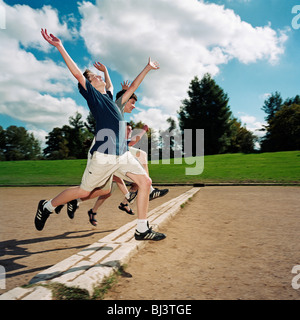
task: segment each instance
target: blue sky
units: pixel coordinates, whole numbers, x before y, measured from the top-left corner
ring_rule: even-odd
[[[230,104],[235,116],[240,116],[244,113],[248,115],[256,117],[259,122],[264,122],[265,113],[260,109],[265,99],[265,95],[276,91],[280,92],[283,98],[293,97],[300,92],[299,87],[299,77],[300,65],[298,60],[300,45],[300,29],[295,31],[292,27],[291,22],[295,15],[291,13],[292,9],[297,3],[297,1],[287,0],[283,1],[279,0],[261,0],[238,1],[215,1],[213,2],[223,4],[228,8],[232,9],[245,21],[256,27],[264,26],[270,23],[272,28],[276,30],[288,30],[288,39],[284,45],[284,52],[280,57],[278,62],[273,65],[263,60],[255,63],[247,64],[240,63],[236,60],[233,60],[221,68],[221,72],[215,78],[219,84],[228,94],[230,98]]]
[[[68,118],[78,111],[86,117],[88,110],[85,102],[78,92],[76,82],[69,74],[59,54],[40,37],[40,28],[44,27],[61,38],[67,50],[80,68],[90,67],[94,60],[100,61],[108,66],[116,93],[120,87],[120,82],[127,79],[133,80],[146,64],[149,55],[160,62],[162,68],[148,75],[137,92],[139,99],[136,110],[130,115],[126,115],[127,120],[142,121],[156,129],[167,127],[166,119],[170,116],[175,118],[181,100],[185,98],[189,83],[196,74],[199,78],[206,72],[210,72],[230,98],[229,104],[234,115],[254,131],[263,125],[265,115],[261,109],[264,101],[271,92],[279,91],[284,99],[299,94],[299,65],[300,30],[292,28],[292,9],[298,2],[290,0],[220,0],[210,1],[182,0],[154,0],[146,2],[139,0],[57,1],[28,1],[0,0],[0,7],[5,14],[7,28],[0,30],[1,51],[0,64],[1,70],[0,83],[0,125],[5,128],[10,125],[23,125],[42,140],[53,127],[68,123]]]

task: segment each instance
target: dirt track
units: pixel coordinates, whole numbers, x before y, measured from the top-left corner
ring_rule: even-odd
[[[300,222],[299,210],[300,188],[290,187],[205,187],[161,230],[167,234],[166,240],[157,243],[150,243],[145,249],[132,258],[126,271],[131,274],[133,278],[120,278],[119,282],[106,297],[106,299],[164,300],[251,299],[300,299],[300,289],[296,290],[291,287],[291,280],[297,275],[291,273],[293,266],[300,265],[300,244],[299,240]]]
[[[300,265],[300,251],[299,232],[300,228],[299,209],[300,188],[294,187],[205,187],[161,230],[167,234],[167,238],[160,242],[151,242],[131,260],[126,270],[133,278],[120,278],[119,282],[106,297],[106,299],[175,299],[300,299],[300,291],[292,288],[291,283],[296,274],[291,273],[293,266]],[[0,265],[5,266],[7,273],[7,290],[26,283],[37,273],[46,268],[75,253],[136,217],[127,215],[116,208],[122,197],[118,190],[106,203],[98,217],[99,227],[93,228],[88,222],[86,213],[93,202],[90,201],[82,204],[74,220],[69,220],[64,209],[60,216],[54,214],[49,220],[44,231],[39,232],[34,229],[33,220],[38,200],[44,198],[51,197],[64,188],[0,188],[1,212]],[[166,197],[150,202],[151,209],[189,189],[189,187],[173,187]]]
[[[36,274],[43,270],[76,253],[85,247],[105,236],[128,222],[137,218],[137,215],[131,216],[118,209],[119,204],[123,198],[121,192],[116,188],[111,198],[106,201],[97,216],[98,224],[97,228],[93,227],[89,222],[87,212],[94,204],[93,200],[82,202],[72,221],[68,218],[65,207],[59,215],[53,214],[47,222],[44,230],[40,232],[35,229],[34,224],[34,218],[38,201],[42,199],[48,199],[53,197],[66,188],[64,187],[42,187],[38,188],[24,187],[18,188],[0,188],[0,265],[4,266],[6,270],[6,290],[0,290],[0,294],[17,286],[27,284],[30,279]],[[151,201],[149,208],[150,210],[188,190],[191,187],[168,187],[171,191],[164,197]],[[132,207],[134,212],[136,207],[135,202]]]

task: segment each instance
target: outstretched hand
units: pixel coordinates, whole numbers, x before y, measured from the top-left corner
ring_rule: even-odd
[[[48,34],[46,28],[45,30],[41,29],[41,33],[45,40],[52,45],[56,47],[60,46],[62,44],[60,39],[56,37],[52,34],[50,34],[50,37]]]
[[[128,90],[131,84],[131,82],[127,80],[126,79],[126,83],[125,81],[122,83],[121,84],[122,90]]]
[[[150,65],[151,69],[156,70],[160,68],[159,65],[160,64],[156,61],[152,61],[151,58],[152,57],[149,57],[148,64],[149,67]]]
[[[95,68],[102,72],[105,72],[106,68],[105,65],[104,65],[99,62],[96,62],[93,64]]]

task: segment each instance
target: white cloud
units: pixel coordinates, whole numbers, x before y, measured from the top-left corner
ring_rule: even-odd
[[[243,116],[242,115],[241,119],[243,123],[251,123],[251,124],[255,123],[256,119],[256,117],[247,115]]]
[[[39,138],[43,139],[45,130],[51,131],[56,126],[61,126],[68,123],[68,118],[74,115],[77,110],[85,116],[87,115],[87,109],[77,105],[73,99],[69,98],[64,98],[65,93],[70,93],[74,88],[74,81],[66,67],[55,63],[51,60],[39,60],[26,48],[36,48],[43,51],[51,50],[51,46],[41,37],[40,30],[41,26],[48,28],[65,39],[74,36],[74,32],[68,32],[66,23],[60,23],[58,18],[57,11],[48,6],[36,10],[26,5],[21,5],[9,6],[0,0],[0,6],[5,6],[6,22],[6,29],[1,31],[0,36],[1,45],[0,66],[0,113],[4,114],[25,122],[32,132],[37,134]]]
[[[40,143],[41,148],[43,149],[46,147],[45,140],[46,142],[46,137],[48,134],[48,132],[42,129],[34,129],[36,128],[30,129],[31,126],[29,125],[27,129],[30,134],[31,132],[34,136]]]
[[[268,99],[271,95],[271,93],[263,93],[265,94],[261,94],[259,97],[259,99],[264,100]]]
[[[0,104],[0,108],[1,112],[12,117],[16,117],[20,120],[36,128],[42,128],[49,131],[54,127],[59,127],[65,124],[68,124],[69,117],[74,115],[77,111],[83,114],[84,118],[87,116],[88,112],[86,108],[77,106],[74,100],[70,98],[56,98],[49,95],[42,95],[36,92],[27,90],[22,92],[23,98],[15,101],[6,101],[5,104]],[[25,96],[29,96],[26,103]]]
[[[164,114],[162,110],[157,108],[150,108],[146,110],[141,109],[139,113],[134,114],[130,117],[132,121],[137,122],[141,121],[146,124],[151,128],[156,130],[156,131],[160,130],[164,130],[168,129],[169,126],[166,120],[171,116],[167,114]]]
[[[264,122],[258,121],[256,117],[250,115],[244,114],[240,117],[243,126],[245,124],[247,129],[253,133],[255,135],[259,137],[263,137],[265,134],[265,132],[263,131],[258,131],[261,129],[266,125],[266,122]]]
[[[141,120],[153,127],[164,129],[165,121],[169,116],[176,117],[176,112],[185,96],[190,82],[195,75],[200,77],[207,72],[216,75],[219,71],[219,67],[232,59],[237,59],[243,63],[252,63],[263,59],[271,63],[276,63],[284,51],[284,44],[287,38],[288,30],[282,31],[273,30],[270,25],[256,28],[243,21],[233,11],[218,5],[195,0],[153,0],[149,1],[129,0],[97,0],[95,5],[87,1],[78,4],[82,17],[80,33],[94,59],[101,61],[113,70],[117,70],[126,79],[132,80],[146,64],[149,56],[159,61],[161,66],[160,70],[152,72],[143,82],[139,96],[142,105],[150,108],[132,116],[137,120]],[[34,9],[26,5],[9,6],[0,0],[0,6],[5,6],[6,22],[6,29],[0,32],[1,49],[0,62],[0,112],[26,122],[30,129],[41,134],[41,130],[50,130],[55,126],[60,126],[68,121],[68,117],[79,111],[85,116],[88,110],[76,104],[74,100],[65,97],[65,93],[73,92],[74,82],[69,72],[63,63],[59,65],[50,60],[39,60],[26,49],[34,48],[46,52],[54,49],[46,43],[40,34],[40,26],[44,27],[63,39],[75,39],[78,35],[77,30],[68,28],[67,23],[58,17],[58,12],[50,6],[44,6],[40,9]],[[64,19],[75,19],[71,16]]]
[[[13,6],[9,6],[2,0],[0,0],[0,6],[4,8],[6,17],[6,29],[2,34],[11,39],[14,39],[20,42],[25,48],[32,47],[45,51],[49,51],[51,48],[44,40],[41,36],[39,30],[40,32],[41,27],[49,29],[53,33],[60,37],[67,39],[71,39],[75,35],[73,29],[71,33],[68,29],[66,22],[60,23],[58,16],[58,12],[50,6],[44,6],[40,9],[34,9],[27,5],[21,5],[17,4]]]
[[[87,47],[94,58],[101,61],[111,68],[117,70],[126,79],[133,80],[147,62],[148,55],[160,61],[161,69],[153,72],[142,83],[142,104],[152,108],[161,106],[164,114],[174,114],[179,108],[181,100],[185,97],[190,82],[195,75],[201,77],[204,73],[208,72],[215,76],[219,71],[219,67],[232,59],[237,59],[243,63],[253,63],[259,60],[265,60],[271,63],[276,63],[283,52],[288,30],[275,32],[269,25],[255,28],[242,20],[233,10],[227,9],[223,6],[192,0],[154,0],[145,2],[136,0],[123,1],[97,0],[95,5],[89,2],[84,2],[80,4],[79,10],[83,17],[80,33],[85,40]]]

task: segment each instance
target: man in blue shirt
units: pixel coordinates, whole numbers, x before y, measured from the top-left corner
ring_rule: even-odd
[[[114,102],[112,98],[112,91],[113,87],[110,80],[107,69],[103,65],[103,70],[106,82],[99,76],[88,70],[83,74],[69,55],[59,39],[52,34],[48,35],[47,30],[41,30],[42,35],[47,42],[56,47],[61,54],[68,68],[74,77],[77,79],[80,92],[87,101],[89,107],[96,121],[96,141],[90,152],[91,153],[80,186],[68,188],[51,200],[40,200],[35,218],[35,223],[36,229],[40,231],[43,229],[47,219],[57,206],[68,203],[75,199],[88,197],[94,189],[98,188],[102,189],[104,195],[110,192],[113,175],[115,174],[120,177],[128,180],[128,178],[137,184],[139,189],[137,200],[137,210],[138,220],[135,235],[135,240],[161,240],[166,237],[164,234],[153,231],[149,226],[147,219],[149,200],[149,192],[151,184],[151,180],[137,160],[128,152],[125,136],[125,124],[122,109],[135,91],[139,86],[149,71],[159,69],[158,63],[153,61],[149,58],[148,64],[136,78],[120,100],[119,105]]]

